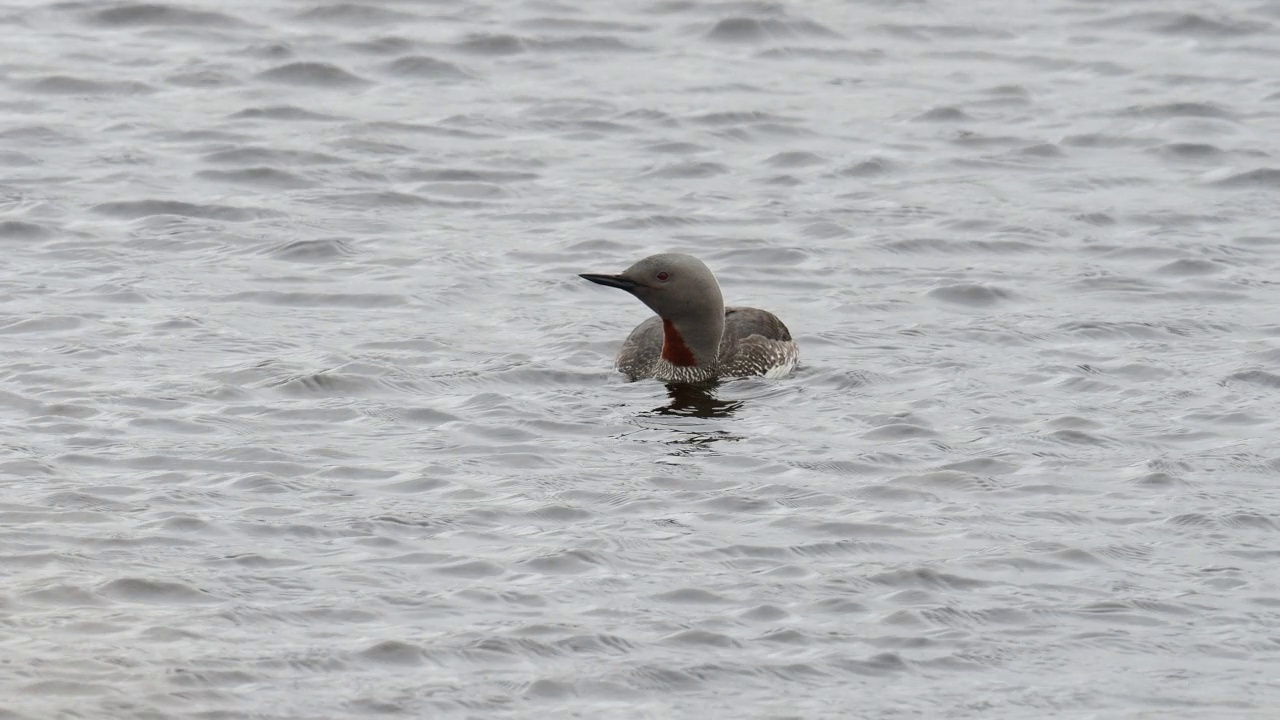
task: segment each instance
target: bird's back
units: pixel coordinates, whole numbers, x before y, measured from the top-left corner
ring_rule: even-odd
[[[786,325],[772,312],[750,307],[726,307],[725,330],[719,350],[719,373],[720,377],[780,376],[791,372],[798,360],[797,348]]]

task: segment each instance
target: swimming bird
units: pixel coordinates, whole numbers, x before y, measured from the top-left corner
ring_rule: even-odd
[[[626,338],[614,366],[632,379],[653,378],[672,384],[701,383],[730,378],[753,376],[782,377],[796,366],[799,353],[786,325],[771,312],[751,307],[725,307],[718,282],[708,267],[699,259],[688,254],[666,253],[645,257],[620,274],[581,274],[582,279],[629,292],[658,314],[639,324]]]

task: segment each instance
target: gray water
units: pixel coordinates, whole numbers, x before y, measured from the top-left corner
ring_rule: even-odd
[[[1085,2],[554,2],[240,0],[178,4],[26,1],[0,8],[0,718],[1171,718],[1276,718],[1280,705],[1280,6],[1275,0]],[[578,279],[666,249],[697,253],[719,274],[728,301],[775,310],[798,338],[803,365],[790,379],[732,381],[705,395],[626,381],[610,369],[619,341],[648,311],[631,297]]]

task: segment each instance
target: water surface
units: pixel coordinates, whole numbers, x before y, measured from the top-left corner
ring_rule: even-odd
[[[1280,284],[1280,72],[1280,6],[1273,2],[629,2],[625,3],[232,1],[176,3],[10,2],[0,7],[5,43],[0,114],[0,718],[467,717],[1268,718],[1280,707]],[[698,254],[719,274],[728,301],[775,310],[798,338],[804,367],[784,381],[743,380],[704,395],[624,380],[609,369],[620,340],[648,312],[638,302],[577,279],[666,249]]]

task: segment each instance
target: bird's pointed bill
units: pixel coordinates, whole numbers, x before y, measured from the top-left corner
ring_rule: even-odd
[[[630,291],[637,287],[638,284],[619,275],[593,274],[580,274],[581,277],[595,283],[607,286]]]

